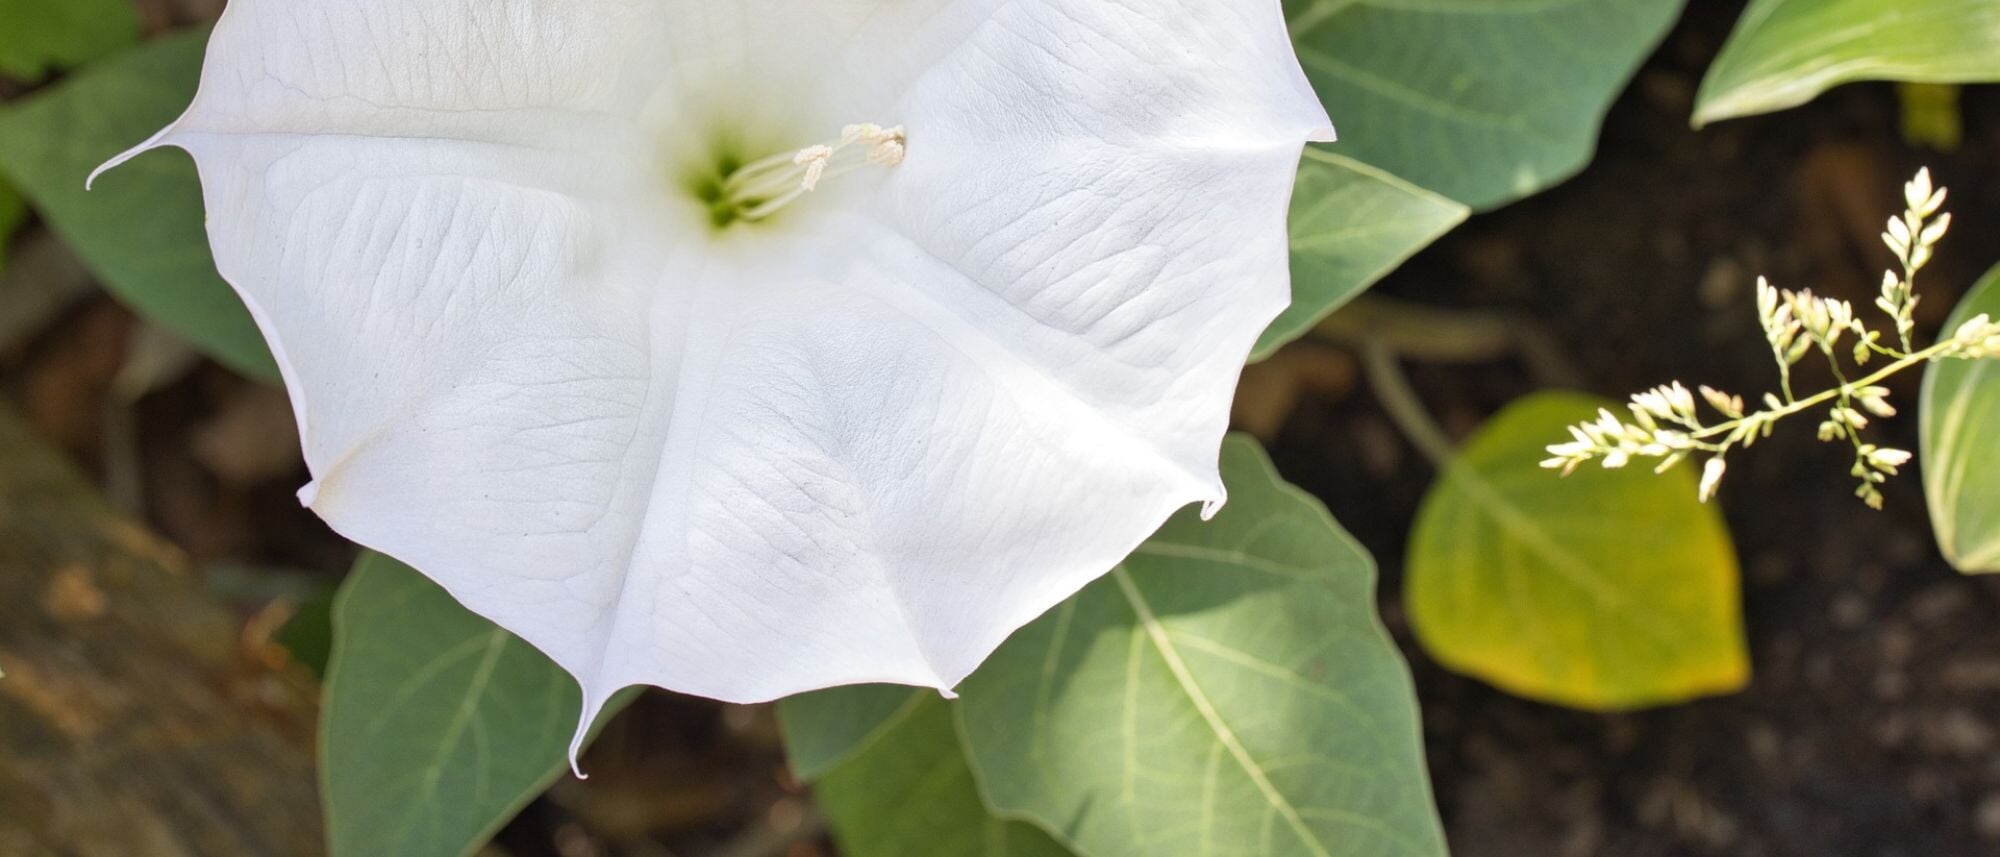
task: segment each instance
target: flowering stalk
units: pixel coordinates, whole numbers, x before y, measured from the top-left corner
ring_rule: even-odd
[[[1916,274],[1931,260],[1936,246],[1950,226],[1950,214],[1940,213],[1947,191],[1933,187],[1927,168],[1904,186],[1906,212],[1889,220],[1882,239],[1897,257],[1902,272],[1886,271],[1876,305],[1893,323],[1895,345],[1885,345],[1883,332],[1870,329],[1848,302],[1777,289],[1761,278],[1756,289],[1760,323],[1779,371],[1781,394],[1765,393],[1761,410],[1746,412],[1743,397],[1704,386],[1698,388],[1703,401],[1722,420],[1706,421],[1692,393],[1678,381],[1632,396],[1629,422],[1602,408],[1596,420],[1569,427],[1572,440],[1546,447],[1551,456],[1541,466],[1568,474],[1581,464],[1596,459],[1604,468],[1621,468],[1635,458],[1659,459],[1655,472],[1664,472],[1696,454],[1708,455],[1698,491],[1704,503],[1713,496],[1724,474],[1728,452],[1769,436],[1778,420],[1830,404],[1817,434],[1822,442],[1849,441],[1856,455],[1850,472],[1858,481],[1856,496],[1878,510],[1884,499],[1878,487],[1912,459],[1911,452],[1868,444],[1861,436],[1873,417],[1886,418],[1896,415],[1883,381],[1907,369],[1941,359],[1984,359],[2000,357],[2000,326],[1984,314],[1968,320],[1947,338],[1919,351],[1913,345]],[[1793,396],[1790,369],[1816,350],[1826,360],[1837,386],[1803,398]],[[1892,361],[1859,379],[1850,380],[1842,361],[1841,340],[1851,332],[1855,340],[1847,351],[1857,370],[1878,356]]]

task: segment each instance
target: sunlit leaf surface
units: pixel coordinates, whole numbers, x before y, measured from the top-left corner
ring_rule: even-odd
[[[1340,132],[1339,143],[1307,151],[1293,205],[1293,305],[1260,339],[1255,357],[1266,356],[1464,220],[1466,209],[1492,209],[1568,178],[1590,161],[1605,112],[1679,12],[1682,0],[1496,0],[1285,0],[1284,6],[1301,62]]]
[[[2000,455],[2000,366],[2000,359],[1979,361],[1947,360],[1932,364],[1927,371],[1920,406],[1922,429],[1922,472],[1933,525],[1942,552],[1957,569],[1969,573],[2000,573]],[[1993,269],[1967,294],[1943,329],[1947,335],[1967,319],[1982,312],[2000,319],[2000,268]]]
[[[2000,4],[1989,0],[1753,0],[1703,81],[1697,100],[1695,124],[1795,107],[1840,84],[1860,80],[1895,80],[1942,83],[2000,80]]]
[[[401,563],[372,552],[359,562],[343,586],[333,609],[334,647],[327,674],[321,724],[322,790],[332,857],[448,857],[475,852],[508,819],[566,769],[566,753],[581,705],[576,683],[551,661],[516,637],[457,605],[444,590]]]
[[[1372,561],[1313,499],[1279,481],[1255,444],[1232,438],[1223,454],[1231,501],[1211,523],[1188,514],[1176,517],[1114,572],[1013,637],[963,688],[957,712],[976,776],[999,811],[1028,818],[1093,857],[1217,854],[1304,855],[1439,855],[1444,849],[1421,753],[1415,700],[1403,661],[1374,615]]]
[[[1678,0],[1287,0],[1284,4],[1301,60],[1342,136],[1334,150],[1478,209],[1490,209],[1565,179],[1589,162],[1604,113],[1680,11]]]

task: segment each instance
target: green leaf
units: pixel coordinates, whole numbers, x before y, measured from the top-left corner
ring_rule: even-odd
[[[324,691],[320,730],[321,785],[332,857],[446,857],[469,855],[565,769],[568,745],[579,717],[580,695],[575,681],[529,644],[465,609],[423,575],[383,555],[369,553],[359,561],[337,597],[333,611],[334,643]]]
[[[902,694],[916,704],[887,727],[881,739],[830,773],[816,786],[815,795],[844,853],[857,857],[1068,857],[1071,853],[1034,826],[994,816],[981,799],[965,759],[947,704],[934,693],[912,693],[905,687]]]
[[[1612,470],[1586,466],[1565,479],[1539,466],[1546,444],[1566,439],[1566,426],[1589,418],[1611,403],[1575,393],[1542,393],[1520,399],[1489,421],[1447,467],[1419,509],[1408,554],[1405,598],[1413,628],[1425,649],[1443,665],[1525,697],[1590,710],[1619,710],[1673,702],[1739,689],[1748,680],[1736,556],[1718,509],[1698,503],[1694,476],[1684,468],[1656,476],[1644,465]]]
[[[1429,793],[1412,686],[1402,658],[1375,617],[1373,562],[1314,499],[1280,481],[1255,443],[1233,437],[1223,448],[1223,472],[1231,500],[1211,523],[1180,514],[1108,576],[1014,635],[961,689],[960,730],[982,790],[1002,814],[1032,820],[1092,857],[1254,853],[1268,855],[1441,855],[1445,847]]]
[[[1971,361],[1954,359],[1936,362],[1927,368],[1919,407],[1921,427],[1921,462],[1930,513],[1941,551],[1954,567],[1965,573],[2000,573],[2000,461],[1994,453],[2000,452],[2000,364],[1998,359]],[[2000,266],[1989,271],[1962,300],[1943,329],[1947,335],[1979,312],[2000,319]]]
[[[85,192],[85,177],[105,160],[142,141],[173,120],[194,93],[205,35],[191,31],[146,45],[113,61],[96,65],[0,116],[0,169],[115,295],[140,313],[184,337],[234,369],[262,379],[277,379],[277,370],[247,309],[215,271],[206,239],[199,186],[191,159],[177,150],[155,152],[101,176],[93,191]]]
[[[1344,156],[1309,147],[1301,164],[1289,223],[1294,302],[1263,334],[1252,357],[1260,360],[1298,336],[1416,253],[1462,222],[1469,213],[1465,207]]]
[[[291,617],[273,634],[273,640],[284,649],[292,660],[322,678],[326,675],[333,645],[333,623],[332,614],[336,590],[329,588],[318,591],[299,605]]]
[[[71,67],[112,53],[137,41],[140,21],[131,0],[0,0],[0,69],[0,75],[31,83],[49,71]]]
[[[1483,211],[1537,191],[1576,173],[1590,160],[1603,115],[1678,14],[1680,0],[1283,0],[1293,38],[1306,71],[1343,137],[1336,150]]]
[[[886,685],[854,685],[800,694],[780,700],[776,708],[788,760],[794,775],[801,781],[812,782],[864,749],[915,708],[922,697],[937,694],[906,686]]]
[[[1857,80],[1892,80],[1937,83],[1964,83],[2000,80],[2000,5],[1990,0],[1753,0],[1701,84],[1694,119],[1697,126],[1724,119],[1775,111],[1804,104],[1831,87]]]

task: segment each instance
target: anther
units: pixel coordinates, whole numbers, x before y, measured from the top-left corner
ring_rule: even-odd
[[[901,126],[887,128],[871,123],[846,125],[836,140],[805,147],[787,155],[774,155],[743,166],[723,182],[724,198],[742,210],[741,220],[755,221],[769,216],[804,194],[815,191],[822,181],[868,166],[893,167],[901,163],[906,154],[906,134]]]

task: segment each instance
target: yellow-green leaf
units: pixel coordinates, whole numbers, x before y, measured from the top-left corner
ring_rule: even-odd
[[[1754,0],[1747,9],[1702,83],[1695,111],[1695,125],[1798,106],[1839,84],[1861,80],[1891,80],[1938,83],[1962,83],[2000,80],[2000,4],[1990,0]]]
[[[1741,688],[1749,673],[1741,622],[1738,565],[1725,524],[1716,508],[1698,503],[1693,476],[1685,468],[1657,476],[1641,465],[1611,471],[1588,465],[1565,479],[1539,467],[1546,444],[1565,439],[1565,426],[1588,418],[1608,402],[1577,394],[1544,392],[1517,401],[1491,420],[1444,470],[1419,510],[1408,554],[1405,598],[1414,629],[1424,648],[1444,666],[1528,698],[1591,710],[1620,710],[1676,702]]]
[[[1967,573],[2000,573],[2000,455],[2000,360],[1989,359],[1976,361],[1948,360],[1932,364],[1927,370],[1920,403],[1922,469],[1932,522],[1942,552],[1955,568]],[[1967,319],[1981,312],[2000,319],[2000,267],[1995,267],[1966,295],[1943,330],[1948,335]]]

